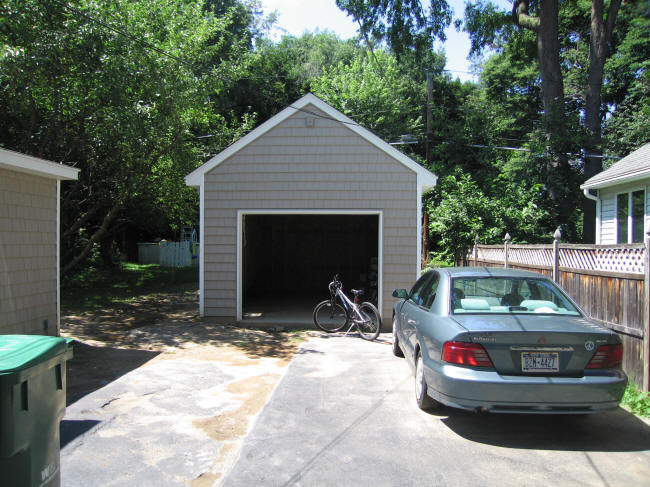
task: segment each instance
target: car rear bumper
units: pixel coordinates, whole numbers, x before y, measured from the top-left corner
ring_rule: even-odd
[[[602,370],[580,377],[505,376],[493,371],[482,371],[465,367],[444,364],[437,370],[433,369],[425,363],[425,372],[430,395],[436,400],[446,405],[468,410],[482,410],[499,413],[589,414],[617,408],[628,381],[625,373],[619,370]]]

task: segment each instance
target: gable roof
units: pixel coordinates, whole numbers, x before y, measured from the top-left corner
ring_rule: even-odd
[[[30,156],[22,153],[0,148],[0,168],[10,169],[15,171],[58,180],[74,180],[78,179],[78,174],[80,170],[69,166]]]
[[[646,178],[650,178],[650,143],[648,143],[628,155],[604,171],[597,174],[581,185],[581,189],[595,189],[607,187],[623,183],[631,182]]]
[[[435,186],[437,182],[437,176],[421,166],[416,162],[346,116],[311,93],[304,96],[241,138],[185,177],[186,185],[196,187],[201,185],[204,175],[234,154],[245,147],[294,114],[310,104],[327,114],[330,118],[343,124],[348,128],[417,174],[418,184],[425,190]]]

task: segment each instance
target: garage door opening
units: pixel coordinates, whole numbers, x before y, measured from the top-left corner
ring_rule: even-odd
[[[241,253],[241,290],[242,318],[246,321],[253,321],[294,324],[308,324],[312,322],[311,314],[316,303],[328,297],[327,286],[335,273],[340,274],[346,291],[352,288],[363,288],[366,292],[366,298],[377,300],[379,267],[379,214],[246,214],[242,216]]]

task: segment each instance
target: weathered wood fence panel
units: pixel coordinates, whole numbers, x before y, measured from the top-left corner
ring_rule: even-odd
[[[623,366],[631,381],[647,392],[650,387],[650,333],[648,329],[649,270],[647,264],[647,245],[650,240],[646,238],[646,244],[612,245],[604,246],[559,244],[560,232],[556,232],[556,245],[512,245],[507,234],[505,245],[481,245],[477,242],[461,265],[507,267],[538,272],[556,280],[583,309],[588,314],[603,325],[618,332],[622,339],[625,351]]]

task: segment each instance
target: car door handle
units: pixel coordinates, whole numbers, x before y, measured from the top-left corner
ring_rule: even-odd
[[[415,325],[417,323],[416,320],[411,319],[407,319],[407,324],[411,325]]]

